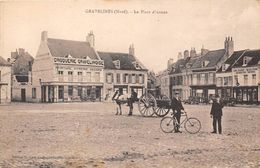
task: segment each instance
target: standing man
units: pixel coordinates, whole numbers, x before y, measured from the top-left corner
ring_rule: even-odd
[[[135,89],[131,89],[131,95],[129,99],[128,100],[129,110],[129,114],[127,115],[131,116],[133,112],[133,104],[137,99],[137,93],[133,90]]]
[[[218,126],[218,131],[220,135],[222,132],[221,120],[222,116],[222,111],[223,105],[220,101],[220,98],[218,97],[217,96],[215,101],[214,99],[211,110],[210,114],[212,119],[213,116],[213,132],[210,133],[217,133],[217,124]]]
[[[181,133],[183,132],[179,131],[180,120],[181,116],[181,110],[184,110],[182,103],[180,99],[180,97],[178,93],[177,94],[176,92],[175,97],[172,98],[171,102],[171,106],[173,113],[176,111],[175,115],[174,113],[176,120],[177,118],[178,126],[175,127],[175,133]]]

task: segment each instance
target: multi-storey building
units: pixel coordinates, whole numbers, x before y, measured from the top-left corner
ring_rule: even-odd
[[[246,52],[246,50],[243,50],[239,51],[234,51],[234,52],[222,65],[217,71],[216,74],[216,85],[217,89],[216,90],[216,94],[222,98],[229,98],[233,97],[233,87],[237,85],[236,83],[233,83],[233,75],[232,68],[240,57]]]
[[[41,36],[41,42],[32,67],[32,93],[34,101],[49,102],[54,102],[80,100],[88,100],[90,99],[101,100],[103,93],[103,73],[104,61],[102,61],[94,48],[94,35],[91,31],[87,37],[86,41],[77,41],[58,39],[48,38],[45,30]]]
[[[11,90],[12,94],[12,101],[24,101],[22,102],[28,101],[32,101],[32,76],[31,72],[32,70],[32,66],[34,59],[31,55],[22,48],[19,48],[17,52],[17,49],[15,52],[11,52],[11,58],[7,60],[12,64],[12,82],[11,80],[12,86]]]
[[[216,70],[218,70],[221,66],[224,61],[233,53],[234,43],[232,39],[232,37],[227,37],[224,43],[225,48],[224,49],[214,50],[209,51],[204,55],[203,55],[195,61],[191,68],[192,72],[192,83],[190,86],[192,90],[192,96],[196,96],[208,99],[215,96],[216,94]]]
[[[0,104],[4,104],[12,102],[11,101],[11,64],[5,60],[1,57],[0,58]]]
[[[142,95],[147,87],[147,73],[148,71],[142,63],[135,57],[134,52],[134,48],[132,44],[129,49],[129,53],[122,53],[102,52],[98,52],[99,56],[103,60],[105,64],[104,71],[104,86],[105,100],[109,101],[116,90],[122,89],[124,94],[131,93],[131,89],[134,89],[137,93],[139,98]]]

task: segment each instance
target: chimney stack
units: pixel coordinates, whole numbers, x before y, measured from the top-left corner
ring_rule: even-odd
[[[95,47],[95,37],[93,31],[89,31],[91,32],[87,34],[89,35],[86,37],[86,41],[90,44],[90,47]]]
[[[23,56],[25,53],[25,49],[21,48],[18,49],[19,53],[19,56]]]
[[[196,56],[196,52],[195,48],[191,48],[190,53],[190,57],[195,57]]]
[[[182,53],[183,52],[179,52],[177,57],[178,59],[179,60],[183,58]]]
[[[131,44],[129,48],[129,55],[131,55],[135,56],[135,50],[134,52],[135,48],[134,50],[134,44]]]
[[[186,50],[184,52],[184,59],[187,59],[189,56],[189,52],[190,51]]]
[[[171,65],[174,63],[174,59],[172,58],[170,58],[167,63],[167,69],[170,69]]]
[[[224,43],[224,47],[228,56],[228,57],[232,55],[234,51],[234,42],[232,37],[228,36],[228,38],[227,36]]]
[[[46,31],[42,31],[41,36],[41,41],[46,42],[47,42],[48,34],[48,32]]]

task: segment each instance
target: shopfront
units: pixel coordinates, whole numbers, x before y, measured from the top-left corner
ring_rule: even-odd
[[[242,87],[234,87],[233,90],[233,96],[236,100],[237,103],[248,104],[259,104],[258,91],[258,87],[256,86],[252,87],[246,86]]]

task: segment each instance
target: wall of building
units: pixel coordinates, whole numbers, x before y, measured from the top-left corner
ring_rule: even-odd
[[[143,71],[123,70],[111,70],[105,69],[104,72],[104,95],[103,93],[104,100],[109,101],[111,101],[111,99],[114,93],[119,87],[124,88],[123,91],[124,94],[131,93],[131,88],[139,88],[138,91],[138,96],[139,98],[147,87],[147,79],[148,81],[147,71]],[[124,80],[124,76],[125,74],[132,75],[134,74],[134,81],[132,77],[131,76],[131,81],[132,82],[128,81],[129,77],[128,78],[125,82]],[[120,76],[120,80],[117,80],[117,74],[121,75]],[[140,79],[136,79],[137,76]],[[143,91],[142,89],[140,88],[143,88]],[[142,82],[141,80],[142,77]]]
[[[11,101],[11,66],[0,66],[0,72],[1,70],[0,76],[1,74],[0,81],[0,102],[1,104],[10,103]]]

